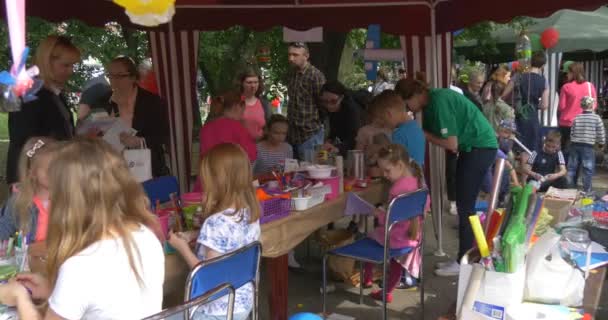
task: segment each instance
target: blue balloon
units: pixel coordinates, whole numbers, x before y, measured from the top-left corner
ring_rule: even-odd
[[[322,320],[324,319],[315,314],[306,312],[302,312],[304,313],[298,313],[293,315],[289,317],[289,320]]]

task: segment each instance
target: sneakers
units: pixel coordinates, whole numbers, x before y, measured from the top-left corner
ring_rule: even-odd
[[[363,284],[363,288],[365,288],[365,289],[373,287],[373,282],[371,281],[367,281],[369,282],[364,282]]]
[[[438,276],[445,277],[456,276],[459,274],[460,266],[456,261],[452,261],[448,264],[443,266],[442,268],[436,269],[434,273]]]
[[[288,257],[288,267],[292,268],[297,269],[301,268],[301,266],[297,261],[295,258],[295,254],[293,250],[289,252]]]
[[[377,290],[370,293],[370,297],[374,299],[374,300],[383,301],[382,296],[382,292],[381,290]],[[393,294],[391,293],[387,293],[386,296],[386,301],[387,303],[391,303],[393,300]]]
[[[402,281],[397,285],[396,289],[399,289],[407,291],[414,291],[418,290],[419,283],[417,279],[413,277],[408,274],[403,277],[402,276]]]
[[[447,261],[439,262],[435,264],[435,268],[438,269],[442,269],[450,265],[455,261],[453,260],[449,260]]]
[[[457,210],[456,203],[454,201],[450,201],[450,208],[449,213],[450,215],[455,216],[457,215]]]

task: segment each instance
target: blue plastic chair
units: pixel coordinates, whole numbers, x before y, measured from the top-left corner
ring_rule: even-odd
[[[189,300],[204,294],[219,285],[228,284],[237,290],[247,283],[252,283],[254,288],[254,303],[252,313],[252,320],[258,320],[258,306],[259,272],[261,253],[262,248],[260,242],[254,242],[246,246],[230,253],[208,260],[202,261],[193,268],[188,277],[185,292],[185,300]],[[226,295],[226,290],[214,294],[212,299],[217,299]]]
[[[156,205],[157,200],[162,203],[167,202],[171,199],[170,195],[175,194],[179,197],[179,186],[177,178],[173,176],[165,176],[149,180],[142,183],[144,190],[150,201],[152,209]]]
[[[235,290],[230,284],[223,284],[196,298],[185,302],[184,303],[174,307],[166,309],[154,315],[145,318],[142,320],[175,320],[182,319],[187,320],[191,319],[191,312],[204,305],[212,301],[212,297],[221,292],[229,291],[229,301],[228,306],[229,310],[227,320],[232,320],[232,311],[234,307],[235,295]]]
[[[386,290],[387,286],[386,279],[389,264],[391,258],[402,256],[415,250],[420,248],[422,256],[423,242],[423,233],[422,234],[420,243],[415,247],[407,247],[396,249],[389,249],[389,238],[390,232],[395,223],[412,219],[423,216],[428,194],[428,190],[425,188],[413,192],[400,195],[392,200],[389,206],[386,218],[384,246],[378,244],[375,240],[368,238],[361,239],[349,245],[334,249],[326,253],[323,258],[323,314],[326,314],[326,286],[327,282],[326,267],[328,255],[334,255],[351,258],[359,262],[361,271],[360,298],[359,304],[362,304],[363,294],[363,262],[378,264],[383,265],[383,287],[382,291],[383,297],[383,319],[387,319]],[[421,261],[420,270],[419,288],[422,312],[424,315],[424,295],[423,266]],[[424,232],[422,226],[419,232]]]

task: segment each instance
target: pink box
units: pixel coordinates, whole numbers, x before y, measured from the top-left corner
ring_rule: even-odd
[[[318,179],[316,180],[321,182],[325,185],[329,185],[331,187],[331,191],[330,193],[326,195],[325,199],[328,200],[332,200],[338,198],[340,194],[340,177],[338,176],[334,176],[336,177],[332,177],[323,179]]]

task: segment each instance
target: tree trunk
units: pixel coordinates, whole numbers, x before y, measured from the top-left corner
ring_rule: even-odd
[[[330,31],[324,30],[324,41],[321,43],[312,43],[309,45],[310,51],[310,59],[311,63],[324,73],[325,76],[328,81],[338,80],[338,75],[342,53],[346,41],[347,33]]]

